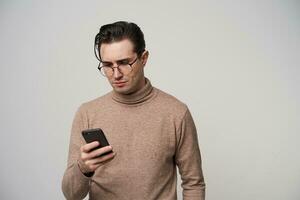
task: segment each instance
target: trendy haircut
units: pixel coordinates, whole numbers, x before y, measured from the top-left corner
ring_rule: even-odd
[[[140,57],[144,51],[145,49],[145,44],[144,35],[140,28],[134,23],[130,22],[120,21],[114,23],[108,24],[101,26],[99,33],[95,36],[94,48],[94,52],[97,59],[101,61],[100,48],[103,43],[107,44],[120,41],[124,39],[129,39],[133,44],[134,48],[134,52],[137,53],[138,57]]]

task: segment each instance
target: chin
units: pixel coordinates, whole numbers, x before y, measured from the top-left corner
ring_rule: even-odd
[[[126,95],[126,94],[130,94],[131,93],[130,88],[124,87],[120,88],[116,88],[115,86],[114,90],[115,92]]]

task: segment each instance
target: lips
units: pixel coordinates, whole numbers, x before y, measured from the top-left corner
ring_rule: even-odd
[[[118,87],[121,87],[125,85],[126,81],[117,81],[112,83],[114,84],[114,85]]]

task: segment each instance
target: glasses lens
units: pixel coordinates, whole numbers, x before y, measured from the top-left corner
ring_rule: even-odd
[[[102,63],[100,63],[98,67],[98,68],[103,76],[104,76],[108,77],[113,75],[114,70],[117,70],[124,75],[125,75],[129,74],[132,70],[132,66],[131,68],[130,64],[122,64],[117,67],[118,68],[107,67],[102,65]]]
[[[101,73],[105,76],[112,76],[113,74],[113,69],[109,67],[101,67]]]
[[[121,65],[120,64],[119,69],[122,74],[126,74],[125,75],[130,73],[132,68],[131,67],[129,64],[124,64],[126,65]]]
[[[103,76],[109,76],[107,75],[109,68],[108,67],[104,67],[101,62],[100,62],[98,66],[99,71],[100,71]]]

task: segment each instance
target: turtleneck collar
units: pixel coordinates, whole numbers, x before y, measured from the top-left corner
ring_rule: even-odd
[[[144,102],[148,100],[152,97],[154,96],[153,86],[151,84],[150,80],[146,78],[145,79],[146,83],[143,88],[133,93],[126,95],[128,94],[121,94],[114,91],[112,91],[112,99],[117,102],[119,103],[131,105],[139,104]]]

